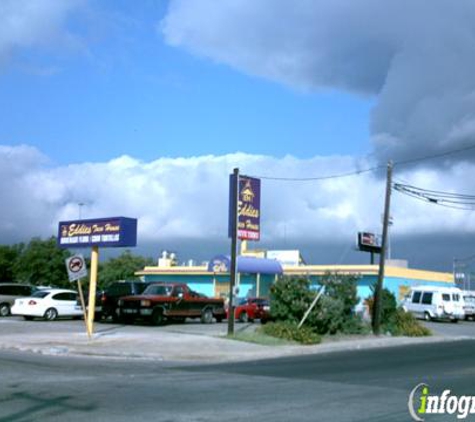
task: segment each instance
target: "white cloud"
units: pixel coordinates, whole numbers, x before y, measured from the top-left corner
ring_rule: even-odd
[[[15,147],[0,146],[0,196],[2,200],[0,210],[0,237],[4,243],[26,240],[33,236],[48,236],[56,234],[58,221],[78,218],[79,203],[85,203],[81,210],[83,219],[122,215],[139,218],[139,242],[162,242],[166,239],[175,241],[180,239],[223,240],[227,238],[228,177],[234,167],[239,166],[244,174],[256,176],[303,177],[345,173],[372,163],[356,163],[352,157],[316,157],[304,160],[291,157],[277,158],[239,154],[156,160],[152,162],[144,162],[125,156],[103,163],[86,163],[53,168],[47,166],[47,159],[38,151],[27,146]],[[321,245],[329,240],[338,241],[353,239],[359,230],[380,230],[385,187],[385,181],[369,172],[358,176],[314,182],[285,182],[262,179],[262,240],[270,243],[280,240],[285,236],[296,241]],[[395,192],[393,196],[392,212],[395,222],[392,234],[406,236],[426,234],[462,234],[475,231],[475,219],[470,212],[451,210],[420,202]],[[396,178],[429,189],[468,193],[472,191],[469,174],[475,174],[475,167],[470,164],[459,164],[442,173],[432,170],[396,171]]]
[[[171,0],[169,10],[159,28],[169,44],[229,65],[246,73],[266,78],[300,89],[311,90],[326,88],[342,90],[378,98],[372,114],[371,133],[379,158],[385,162],[387,158],[398,159],[461,148],[473,143],[475,138],[474,114],[475,104],[475,25],[475,3],[470,0],[451,2],[443,0],[424,1],[404,0],[361,0],[357,2],[344,0],[304,0],[290,3],[284,0],[200,0]],[[454,157],[458,160],[473,159],[474,154]]]
[[[66,20],[70,14],[84,4],[86,0],[43,0],[39,1],[23,0],[1,0],[0,5],[0,62],[6,63],[17,49],[45,47],[52,45],[70,45],[76,43],[75,38],[66,28]],[[54,69],[50,67],[46,69]]]

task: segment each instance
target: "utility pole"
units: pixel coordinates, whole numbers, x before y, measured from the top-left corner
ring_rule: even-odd
[[[234,333],[234,307],[233,300],[236,283],[237,273],[237,258],[238,236],[238,214],[239,192],[239,169],[235,167],[233,174],[230,192],[231,197],[230,204],[230,219],[232,219],[231,226],[231,257],[230,280],[228,311],[228,336],[233,335]]]
[[[387,165],[387,173],[386,190],[383,223],[382,245],[381,246],[380,261],[378,274],[378,278],[374,294],[373,314],[372,323],[373,332],[376,336],[380,334],[381,316],[381,304],[385,265],[387,245],[388,230],[390,214],[390,204],[392,184],[392,170],[393,166],[392,161],[389,161]]]

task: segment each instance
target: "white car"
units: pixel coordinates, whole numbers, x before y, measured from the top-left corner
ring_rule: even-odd
[[[423,318],[426,320],[438,319],[440,320],[444,319],[456,322],[461,319],[465,318],[463,294],[459,288],[453,287],[432,286],[427,285],[423,286],[412,287],[409,293],[402,302],[402,307],[404,311],[412,313],[417,317]]]
[[[78,295],[76,291],[64,289],[45,289],[38,291],[31,296],[19,299],[16,299],[11,309],[11,314],[22,316],[27,320],[31,320],[35,318],[42,318],[49,321],[54,320],[59,317],[81,317],[83,314],[82,308],[78,303]]]

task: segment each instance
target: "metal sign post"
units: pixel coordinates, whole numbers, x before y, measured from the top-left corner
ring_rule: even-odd
[[[239,189],[239,169],[235,168],[231,179],[232,181],[230,188],[230,194],[231,198],[230,203],[230,215],[231,255],[230,281],[228,310],[228,336],[233,335],[234,331],[235,316],[234,313],[234,297],[236,281],[237,265],[237,249],[238,215]]]
[[[81,279],[88,276],[86,263],[84,258],[82,254],[78,254],[66,259],[66,265],[70,282],[74,282],[77,281],[79,294],[84,317],[84,321],[86,326],[87,333],[89,338],[91,338],[91,333],[88,326],[87,321],[87,317],[86,306],[82,289]]]

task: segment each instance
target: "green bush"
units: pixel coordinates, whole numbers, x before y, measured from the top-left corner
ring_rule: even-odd
[[[372,333],[372,329],[370,324],[364,320],[360,315],[355,315],[351,318],[347,319],[341,331],[342,334],[361,335],[367,335]]]
[[[397,304],[395,296],[392,292],[385,288],[381,292],[381,324],[385,324],[392,320],[396,312]],[[374,299],[374,288],[371,288],[373,295],[369,297],[365,300],[367,301],[371,318],[373,317]]]
[[[384,326],[385,330],[396,336],[406,336],[413,337],[428,336],[432,335],[431,331],[426,327],[420,324],[416,319],[411,313],[406,312],[400,308],[398,308],[389,322],[389,323]]]
[[[316,332],[320,334],[335,334],[342,330],[348,318],[345,318],[343,301],[326,295],[322,295],[313,312],[309,316],[306,322],[308,325],[315,329]]]
[[[281,277],[272,285],[270,290],[271,302],[271,313],[273,318],[277,321],[285,321],[297,323],[301,320],[312,301],[315,293],[310,290],[310,280],[300,277]]]
[[[308,317],[304,324],[319,334],[334,334],[340,332],[359,334],[363,328],[359,318],[354,315],[354,308],[358,302],[357,291],[357,282],[358,278],[352,275],[341,275],[326,273],[319,281],[320,285],[325,287],[325,291]],[[271,316],[276,321],[283,321],[293,323],[299,323],[314,299],[318,291],[312,290],[309,279],[301,277],[281,277],[271,288],[270,292],[271,302]],[[356,317],[358,321],[353,321]]]
[[[272,322],[262,326],[260,329],[266,335],[274,337],[297,342],[306,345],[317,344],[321,342],[321,337],[310,328],[305,326],[298,328],[297,324],[289,322]]]

